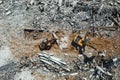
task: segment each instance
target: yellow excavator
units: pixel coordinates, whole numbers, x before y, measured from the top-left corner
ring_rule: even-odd
[[[71,43],[73,47],[74,46],[78,51],[79,49],[79,53],[82,54],[85,50],[85,46],[88,46],[96,50],[97,49],[93,47],[86,38],[87,34],[87,33],[83,36],[82,37],[79,33],[75,33],[74,36],[74,37]],[[58,43],[58,38],[54,33],[53,35],[53,39],[49,40],[48,39],[44,40],[40,43],[39,47],[41,51],[44,50],[50,50],[54,43],[55,45],[55,42],[58,46],[59,41]]]
[[[87,41],[86,37],[88,33],[86,32],[87,33],[83,36],[81,36],[77,31],[74,35],[72,42],[71,41],[72,46],[74,46],[78,51],[79,49],[79,53],[82,54],[83,54],[83,53],[85,50],[85,46],[88,46],[96,50],[96,48],[92,46],[88,40]]]
[[[57,43],[55,44],[59,43],[57,41],[58,39],[56,35],[55,34],[55,33],[52,34],[53,38],[53,39],[48,40],[48,39],[43,40],[40,44],[39,47],[41,51],[44,50],[50,50],[53,45],[53,44]]]
[[[44,50],[50,50],[53,44],[56,43],[56,39],[50,39],[52,40],[45,39],[47,40],[42,41],[42,44],[41,42],[39,47],[41,51]]]

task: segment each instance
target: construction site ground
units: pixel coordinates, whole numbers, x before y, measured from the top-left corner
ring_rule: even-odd
[[[39,46],[42,41],[42,40],[47,39],[51,39],[53,38],[52,33],[54,32],[39,32],[39,30],[34,30],[34,28],[32,32],[26,31],[24,33],[22,37],[13,37],[13,38],[10,42],[10,44],[12,51],[14,54],[14,55],[21,57],[23,55],[27,56],[32,57],[37,54],[41,53],[40,48],[39,50]],[[112,56],[116,56],[120,54],[120,42],[119,31],[117,32],[111,32],[111,33],[116,35],[111,36],[107,36],[107,34],[102,34],[104,35],[100,34],[103,36],[97,35],[94,37],[90,35],[89,36],[89,42],[90,42],[92,46],[93,46],[98,50],[95,50],[87,46],[86,49],[85,53],[88,54],[86,53],[90,54],[88,53],[93,53],[93,55],[96,55],[98,51],[105,51],[107,56],[112,57]],[[68,38],[68,42],[65,42],[66,45],[67,43],[67,47],[63,49],[59,49],[61,48],[57,45],[55,43],[52,48],[49,50],[45,50],[46,52],[56,54],[59,56],[63,54],[67,54],[66,53],[69,55],[78,56],[79,54],[79,53],[71,44],[71,43],[73,39],[73,35],[74,35],[71,31],[61,30],[59,31],[58,31],[56,35],[60,38],[58,39],[61,40],[61,38],[67,37]],[[83,29],[83,31],[80,32],[84,32],[81,34],[85,34]]]
[[[0,0],[0,80],[120,80],[120,0]],[[83,54],[80,54],[78,50],[74,47],[71,44],[74,36],[74,32],[79,32],[81,36],[86,35],[86,32],[88,32],[86,40],[94,49],[89,46],[85,46],[85,52],[83,49]],[[42,41],[49,40],[53,39],[53,32],[57,37],[57,43],[53,44],[50,50],[40,50],[40,44]]]
[[[71,45],[71,41],[73,40],[73,35],[74,35],[71,31],[67,30],[58,30],[56,34],[58,37],[60,42],[61,40],[61,38],[65,37],[69,38],[67,40],[69,41],[65,42],[61,42],[61,44],[57,45],[58,44],[54,44],[50,50],[46,50],[42,51],[39,49],[39,46],[42,41],[42,40],[47,39],[45,38],[51,39],[53,38],[52,33],[54,32],[46,32],[48,31],[43,32],[39,30],[33,29],[23,29],[23,36],[19,37],[13,37],[9,44],[11,48],[12,52],[19,61],[22,58],[20,57],[26,56],[32,59],[33,58],[38,55],[44,53],[44,52],[48,54],[53,55],[63,60],[67,63],[69,64],[78,59],[82,59],[81,53],[80,55],[78,51]],[[98,50],[95,50],[89,47],[86,47],[84,54],[85,54],[89,57],[94,55],[96,56],[98,55],[98,51],[102,51],[105,52],[105,57],[106,59],[111,57],[114,58],[119,56],[120,52],[120,41],[119,30],[118,32],[114,32],[114,31],[110,33],[113,35],[108,36],[107,32],[106,34],[102,32],[101,35],[96,34],[94,37],[92,35],[88,35],[89,42],[90,42],[92,46],[93,46]],[[46,73],[46,71],[40,71],[40,73],[39,74],[34,71],[33,70],[33,74],[36,76],[36,80],[48,80],[47,78],[50,78],[49,80],[76,80],[83,75],[82,72],[77,75],[73,76],[68,76],[67,75],[68,79],[66,79],[66,76],[62,77],[57,77],[57,74],[53,72]],[[60,45],[64,45],[62,44],[67,44],[67,47],[61,49],[60,46]],[[81,34],[85,34],[85,30],[83,30],[82,29]],[[54,74],[55,77],[53,77]],[[52,76],[51,79],[50,76]],[[120,69],[118,69],[119,70],[120,72]],[[43,74],[44,72],[45,74]],[[85,78],[85,75],[84,76]]]

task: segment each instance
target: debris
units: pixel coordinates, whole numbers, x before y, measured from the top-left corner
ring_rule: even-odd
[[[3,2],[3,0],[0,0],[0,4],[4,3]]]
[[[53,32],[53,36],[56,40],[57,44],[59,44],[59,40],[57,35],[54,33]]]
[[[105,4],[102,4],[99,9],[98,12],[98,14],[100,14],[102,9],[103,9],[104,5]]]
[[[22,57],[20,61],[20,65],[19,68],[28,67],[30,66],[30,62],[31,62],[29,58],[27,56],[23,56],[25,57]]]
[[[111,18],[118,26],[120,29],[120,24],[115,18],[111,17]]]
[[[93,73],[90,75],[90,80],[99,79],[109,79],[109,76],[111,80],[112,74],[108,72],[107,72],[100,67],[98,66],[97,65],[94,69]],[[105,75],[104,76],[104,74],[105,74]]]
[[[64,0],[59,0],[58,3],[59,6],[61,6],[63,2],[62,1]]]
[[[86,43],[85,45],[95,50],[97,50],[94,46],[93,47],[91,43]]]
[[[10,48],[10,47],[3,45],[5,46],[1,46],[0,49],[0,67],[5,65],[9,63],[10,62],[15,60],[14,56],[11,51]],[[3,56],[3,54],[4,54],[4,55]]]
[[[68,36],[65,36],[61,38],[59,46],[61,50],[66,49],[64,48],[68,48],[68,39],[69,41]]]
[[[24,28],[24,33],[27,32],[43,32],[45,30],[40,30],[32,28],[26,28],[25,30]]]
[[[106,27],[102,27],[96,28],[95,26],[95,29],[99,29],[107,31],[116,31],[116,26],[108,27],[104,26]]]
[[[0,62],[5,64],[0,64],[0,75],[0,79],[5,80],[9,80],[7,79],[14,80],[9,78],[1,78],[3,74],[7,77],[11,74],[13,78],[13,76],[17,71],[24,70],[24,68],[29,68],[32,72],[28,72],[25,70],[27,73],[21,72],[21,74],[18,73],[16,77],[28,74],[28,77],[35,72],[35,78],[38,76],[43,77],[40,75],[45,73],[44,77],[48,76],[47,80],[64,80],[63,79],[58,79],[62,73],[62,78],[65,76],[70,76],[75,77],[79,76],[79,80],[83,79],[90,80],[89,75],[93,72],[94,76],[94,80],[119,80],[115,76],[120,76],[119,74],[120,60],[118,56],[120,52],[119,45],[119,31],[116,30],[119,28],[120,6],[120,1],[116,0],[61,0],[0,0],[0,32],[1,38],[5,43],[2,44],[8,44],[14,56],[10,57],[9,53],[9,49],[2,49],[2,45],[0,52],[2,52]],[[81,31],[87,28],[90,33],[87,37],[90,37],[91,44],[87,39],[81,40],[80,37],[83,38],[80,32],[80,36],[73,40],[78,45],[71,46],[69,42],[71,42],[73,36],[72,33],[68,34],[69,30],[71,33],[73,29],[77,31]],[[14,59],[13,57],[17,58],[19,66],[15,70],[8,64],[6,68],[6,64],[10,62],[10,61]],[[54,31],[58,30],[62,30],[60,33],[67,30],[68,32],[61,35]],[[41,50],[50,50],[46,54],[42,54],[42,51],[39,50],[39,47],[42,47]],[[76,54],[75,46],[79,51],[80,53],[84,53],[83,55],[79,54],[80,55]],[[99,51],[106,50],[108,51],[105,53],[95,54]],[[101,34],[108,35],[107,40],[102,39],[107,38]],[[86,52],[83,45],[87,46],[92,48],[86,48]],[[52,78],[47,75],[51,75],[52,74],[55,79],[50,79]],[[109,20],[109,16],[113,16],[114,19]],[[23,26],[24,28],[25,40],[23,37]],[[79,55],[84,56],[84,60],[81,59],[81,57],[78,57]],[[115,77],[114,79],[107,79],[111,76]],[[91,57],[87,56],[90,55],[85,52],[89,53],[92,52]],[[91,33],[91,32],[96,36],[91,37]],[[44,80],[46,79],[36,79],[34,80]],[[55,55],[61,57],[59,58],[55,57]],[[104,58],[97,58],[97,56],[102,57]],[[106,57],[112,56],[111,59]],[[118,9],[114,11],[114,7]],[[43,39],[43,43],[39,44]],[[54,55],[50,55],[50,51]],[[59,48],[55,46],[58,44]],[[90,63],[93,65],[86,65]],[[71,80],[76,80],[78,79],[69,79]],[[91,30],[90,30],[89,26],[91,26]],[[29,26],[32,29],[28,29]],[[52,31],[55,32],[52,35]],[[80,49],[80,46],[84,48]],[[100,63],[97,62],[99,59]],[[51,32],[49,37],[49,32]],[[40,54],[38,58],[38,53]],[[118,55],[114,57],[113,55]],[[38,72],[40,74],[37,74],[37,70]],[[116,24],[114,27],[114,23]],[[96,32],[98,32],[98,36]],[[5,55],[2,54],[5,53]],[[28,57],[23,57],[26,56]],[[28,79],[30,78],[25,78]],[[80,44],[79,43],[80,40]]]
[[[83,80],[87,80],[88,79],[84,77]]]
[[[70,71],[70,70],[67,66],[67,64],[60,59],[55,57],[48,54],[41,54],[39,55],[40,61],[44,62],[44,64],[47,64],[52,67],[58,69],[58,72],[60,68],[61,69],[64,71],[65,70],[66,71]]]
[[[78,73],[73,73],[69,75],[75,76],[73,75],[78,75]]]
[[[53,44],[57,43],[55,44],[59,45],[59,41],[58,38],[55,33],[52,34],[53,38],[53,39],[48,40],[48,38],[42,41],[39,46],[40,50],[50,50],[53,45]]]
[[[35,0],[31,0],[30,3],[32,5],[36,4],[35,3]]]
[[[56,58],[53,56],[48,55],[50,54],[40,54],[41,59],[43,57],[48,59],[58,64],[59,65],[66,65],[66,63],[62,61],[60,60],[62,59]]]
[[[99,51],[98,50],[98,55],[102,57],[102,56],[105,57],[105,52]]]
[[[7,11],[6,14],[6,15],[10,15],[12,12],[11,11]]]
[[[120,4],[120,1],[115,1],[119,4]]]
[[[55,44],[56,43],[56,39],[50,39],[52,40],[45,39],[47,40],[44,40],[41,42],[39,46],[40,50],[50,50],[54,43]]]
[[[18,67],[19,65],[19,63],[11,62],[1,67],[0,68],[0,79],[3,80],[14,80],[14,77],[17,71],[18,73],[20,71]]]
[[[40,39],[42,35],[41,35],[44,31],[45,30],[31,28],[25,28],[24,31],[24,35],[25,39],[30,40],[35,40]]]
[[[17,72],[14,77],[14,80],[34,80],[35,79],[33,75],[32,74],[31,75],[32,71],[28,69],[24,69],[22,70],[20,71],[22,72]]]
[[[112,74],[103,70],[101,67],[97,66],[95,67],[103,73],[107,75],[112,76]]]
[[[93,58],[94,60],[95,56],[88,57],[84,54],[82,54],[83,58],[85,64],[89,63],[89,64],[93,62]]]
[[[113,60],[115,63],[118,59],[119,58],[114,58]]]

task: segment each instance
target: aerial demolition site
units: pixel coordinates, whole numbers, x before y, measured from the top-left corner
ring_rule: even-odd
[[[120,80],[120,0],[9,0],[11,1],[4,0],[0,0],[0,37],[1,35],[0,44],[0,80]]]

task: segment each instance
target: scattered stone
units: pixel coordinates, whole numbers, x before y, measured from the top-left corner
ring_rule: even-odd
[[[2,2],[4,1],[0,0],[0,4],[4,3]]]
[[[59,46],[61,50],[68,48],[68,40],[69,40],[68,36],[65,36],[61,38]]]
[[[118,16],[115,18],[119,17],[120,11],[119,9],[120,1],[116,0],[115,4],[112,0],[29,0],[0,0],[0,34],[2,39],[7,43],[5,44],[9,44],[10,40],[14,37],[13,34],[16,35],[18,34],[21,35],[20,32],[23,28],[24,25],[24,27],[28,26],[37,29],[41,29],[45,31],[51,31],[48,29],[53,28],[53,32],[56,28],[56,30],[61,29],[67,29],[72,30],[73,28],[76,30],[80,30],[83,28],[89,28],[90,24],[96,27],[103,26],[114,26],[114,23],[108,18],[112,16],[112,14],[113,8],[113,7],[117,7],[118,9]],[[71,61],[71,63],[65,61],[67,65],[62,68],[61,64],[63,63],[64,65],[64,59],[63,61],[59,61],[55,56],[48,56],[49,52],[48,50],[47,58],[46,58],[42,56],[42,57],[41,61],[37,56],[38,60],[35,61],[29,58],[23,58],[19,61],[17,65],[9,62],[14,61],[13,55],[11,55],[11,52],[9,48],[3,48],[0,44],[0,80],[13,80],[13,78],[16,80],[25,79],[32,80],[34,79],[31,74],[31,70],[36,71],[39,69],[44,71],[41,73],[47,72],[47,74],[51,74],[52,72],[55,74],[71,75],[73,76],[81,74],[85,75],[81,77],[88,80],[91,80],[86,77],[87,76],[92,73],[91,72],[96,76],[93,78],[102,77],[99,75],[103,75],[104,79],[108,80],[112,80],[110,79],[105,79],[109,76],[104,76],[104,74],[106,74],[114,76],[111,72],[118,69],[120,63],[120,59],[116,58],[112,59],[114,61],[112,62],[115,66],[116,67],[111,67],[110,71],[105,67],[109,65],[99,66],[97,66],[93,64],[89,65],[88,61],[84,61],[88,63],[86,64],[82,61],[78,59],[82,57],[76,58],[78,60]],[[60,49],[64,49],[68,47],[68,38],[67,36],[63,36],[60,41],[57,42],[60,43]],[[15,47],[20,46],[20,52],[18,48],[15,52],[19,55],[22,55],[18,53],[22,53],[23,49],[23,44],[20,45],[15,43]],[[105,56],[108,54],[101,54],[98,56]],[[102,3],[100,2],[104,2],[104,5],[98,5]],[[89,57],[88,57],[87,60],[94,59]],[[94,74],[97,70],[98,75]],[[20,36],[16,36],[20,38],[22,37]],[[10,31],[6,29],[8,29],[9,27]],[[31,52],[29,54],[32,56]],[[25,69],[23,68],[28,68],[30,69]],[[10,17],[6,17],[4,16],[9,16]],[[93,71],[90,71],[91,68]],[[25,7],[27,7],[26,9],[25,11]],[[5,11],[5,15],[3,15],[4,13]],[[1,33],[2,31],[5,33]],[[108,66],[112,66],[114,65],[110,65]],[[5,35],[4,36],[4,37],[1,36]],[[12,14],[14,15],[9,15]],[[32,45],[34,44],[33,42]],[[22,72],[17,72],[20,71]]]
[[[17,72],[14,77],[14,80],[34,80],[35,79],[33,75],[31,74],[31,70],[27,69],[23,69],[23,70],[20,71],[22,72]]]
[[[10,15],[12,12],[11,11],[7,11],[6,14],[6,15]]]
[[[30,3],[32,5],[36,4],[35,3],[35,0],[31,0]]]

